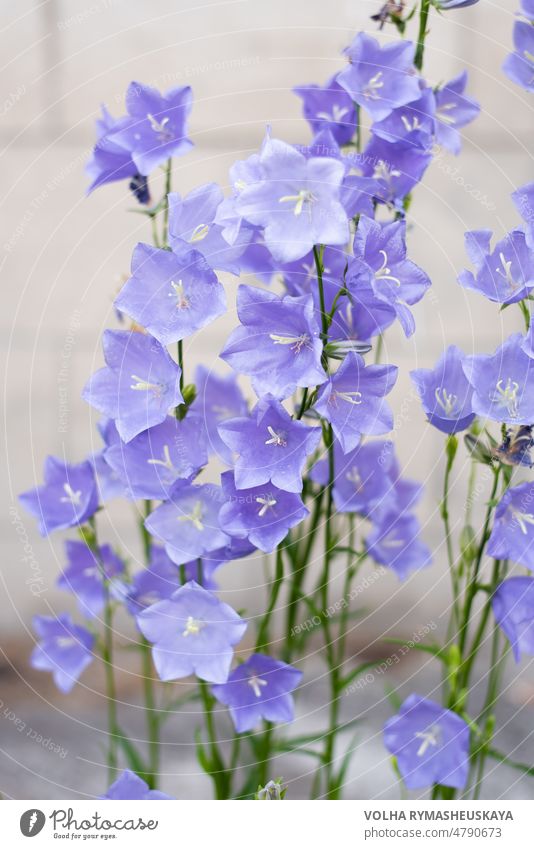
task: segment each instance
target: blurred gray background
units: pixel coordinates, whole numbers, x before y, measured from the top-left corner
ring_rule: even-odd
[[[31,616],[75,607],[53,587],[63,563],[62,535],[42,541],[32,520],[18,510],[16,494],[40,481],[44,456],[50,453],[77,461],[99,447],[94,415],[78,396],[87,377],[101,362],[100,337],[103,328],[116,325],[111,302],[128,271],[133,245],[150,237],[143,217],[125,212],[134,206],[124,183],[105,187],[86,199],[84,165],[94,140],[94,120],[103,101],[116,116],[123,112],[123,95],[132,78],[161,88],[188,83],[195,92],[190,126],[194,152],[175,161],[173,188],[181,193],[212,179],[227,188],[230,163],[258,149],[268,123],[274,135],[293,143],[311,138],[292,85],[325,81],[344,64],[339,54],[359,29],[376,30],[369,16],[380,8],[380,0],[231,0],[227,2],[111,0],[52,0],[10,3],[3,1],[0,41],[3,70],[0,98],[2,169],[0,263],[2,282],[2,350],[5,362],[3,404],[5,463],[1,523],[2,577],[0,696],[0,792],[16,798],[68,798],[101,793],[107,784],[103,767],[104,721],[101,673],[92,670],[69,698],[57,695],[47,675],[31,672],[27,658],[32,645]],[[390,399],[396,415],[395,440],[405,473],[426,483],[426,496],[419,510],[425,539],[434,551],[434,566],[400,585],[394,575],[383,575],[361,594],[362,619],[352,625],[348,653],[367,659],[384,654],[381,638],[387,631],[408,638],[430,624],[443,632],[449,589],[438,511],[443,468],[443,438],[427,426],[407,375],[411,368],[432,365],[447,344],[458,343],[467,353],[492,351],[511,329],[521,329],[518,311],[499,309],[456,285],[457,273],[464,265],[463,231],[486,226],[501,235],[518,221],[509,197],[512,190],[532,178],[533,101],[504,77],[499,67],[510,47],[516,0],[482,1],[473,7],[432,17],[424,74],[435,85],[468,68],[470,93],[481,102],[482,114],[465,132],[461,157],[440,156],[417,189],[409,218],[409,252],[434,280],[431,294],[415,308],[417,333],[408,341],[396,330],[387,333],[384,359],[400,366],[400,379]],[[376,674],[368,686],[344,698],[343,718],[362,717],[346,797],[398,797],[399,792],[380,740],[381,723],[393,711],[384,696],[384,680]],[[522,760],[533,758],[534,692],[528,661],[511,669],[502,704],[500,745]],[[194,798],[210,792],[195,762],[190,739],[197,721],[194,706],[169,722],[163,784],[169,794]],[[264,563],[255,559],[221,571],[223,597],[255,615],[264,603]],[[403,697],[416,688],[430,696],[439,683],[438,669],[413,650],[387,676]],[[233,305],[228,314],[186,345],[186,367],[190,376],[196,361],[217,367],[217,354],[236,321]],[[308,691],[299,708],[298,734],[320,728],[325,700],[321,664],[312,643]],[[128,706],[125,723],[134,736],[143,737],[138,675],[129,654],[121,661],[120,698]],[[103,535],[135,558],[140,555],[130,511],[120,504],[102,524]],[[489,797],[529,798],[532,785],[518,780],[518,774],[501,768],[490,775],[484,793]],[[272,771],[289,779],[291,798],[307,795],[311,761],[281,758]],[[452,524],[461,522],[468,468],[462,451],[454,473]],[[477,490],[477,516],[486,494],[484,476]],[[65,755],[48,752],[48,739],[66,751]],[[131,628],[122,621],[118,626],[126,641]],[[237,283],[228,277],[230,303]],[[396,37],[389,28],[381,38]]]

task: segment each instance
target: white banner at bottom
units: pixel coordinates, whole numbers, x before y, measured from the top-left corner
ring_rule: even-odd
[[[326,847],[339,840],[339,846],[400,849],[433,846],[454,849],[494,846],[532,849],[534,842],[532,822],[532,803],[528,801],[446,802],[424,802],[404,801],[380,803],[358,800],[335,803],[307,801],[287,801],[271,805],[268,810],[257,802],[155,801],[6,801],[0,802],[1,845],[9,849],[29,845],[28,840],[35,839],[34,848],[63,845],[67,842],[87,845],[142,846],[146,849],[171,846],[203,849],[212,845],[222,849],[244,845],[257,849],[292,846]]]

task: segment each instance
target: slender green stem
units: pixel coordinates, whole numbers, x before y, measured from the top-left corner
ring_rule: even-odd
[[[417,46],[414,61],[414,65],[418,70],[422,70],[423,64],[425,44],[427,29],[428,17],[431,4],[431,0],[421,0],[419,16],[419,28]]]
[[[210,753],[210,776],[213,783],[217,800],[223,800],[227,799],[228,786],[228,776],[221,753],[219,748],[213,712],[214,699],[209,690],[205,681],[199,679],[199,688],[204,710],[205,723],[208,740],[208,746]]]
[[[446,448],[446,455],[447,459],[444,477],[443,494],[440,511],[444,526],[447,555],[448,565],[451,581],[452,589],[452,606],[451,627],[456,632],[459,622],[459,582],[457,574],[451,533],[449,511],[449,500],[450,478],[452,469],[458,446],[458,438],[454,435],[449,435],[447,439]]]
[[[309,391],[307,386],[303,391],[302,397],[298,412],[296,418],[297,420],[301,420],[303,415],[306,410],[307,406]]]
[[[167,247],[169,242],[168,237],[169,203],[168,200],[168,196],[171,191],[172,183],[172,159],[169,158],[165,167],[165,184],[164,195],[163,218],[163,231],[161,240],[161,244],[165,247]]]
[[[377,337],[377,342],[375,350],[375,354],[374,363],[379,364],[380,363],[383,347],[383,335],[381,334]]]
[[[283,546],[279,545],[276,552],[276,565],[275,576],[271,586],[270,596],[267,609],[260,623],[257,636],[255,651],[260,652],[266,649],[269,644],[269,630],[272,616],[276,608],[277,601],[284,578]]]
[[[146,779],[152,789],[157,788],[159,769],[160,747],[160,715],[156,705],[153,668],[150,643],[143,637],[141,643],[142,672],[149,759],[149,767]],[[143,519],[138,522],[143,546],[143,551],[146,567],[149,563],[151,551],[151,537],[145,526]],[[152,507],[150,499],[144,501],[144,513],[145,517],[150,514]]]

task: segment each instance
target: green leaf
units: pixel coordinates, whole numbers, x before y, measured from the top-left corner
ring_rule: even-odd
[[[122,749],[128,765],[130,769],[142,777],[148,776],[149,772],[147,765],[146,765],[142,756],[136,747],[128,737],[119,729],[117,729],[118,733],[116,738],[118,746]]]
[[[512,768],[522,772],[527,775],[534,777],[534,767],[513,760],[504,754],[493,748],[488,748],[487,751],[488,756]]]
[[[429,645],[416,643],[409,639],[388,638],[384,638],[384,642],[407,647],[430,654],[442,660],[445,660],[442,649],[437,645]]]
[[[209,775],[213,772],[213,767],[211,761],[207,755],[202,742],[201,734],[201,730],[197,729],[195,732],[196,752],[198,761],[202,769]]]

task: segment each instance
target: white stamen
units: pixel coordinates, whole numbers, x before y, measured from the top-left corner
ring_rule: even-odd
[[[379,97],[378,91],[385,85],[382,79],[383,75],[383,71],[378,71],[375,75],[370,78],[366,86],[363,91],[364,96],[368,99],[377,100]]]
[[[208,224],[198,224],[195,228],[189,240],[190,243],[195,243],[203,240],[208,234],[210,228]]]
[[[289,195],[279,198],[279,203],[294,203],[294,216],[300,216],[306,204],[311,218],[311,206],[313,202],[317,200],[317,199],[310,190],[302,189],[295,195]]]
[[[512,292],[513,292],[518,288],[519,284],[513,278],[511,270],[512,260],[507,260],[503,253],[500,252],[499,256],[502,268],[496,267],[495,272],[504,278]]]
[[[192,523],[196,530],[201,531],[205,528],[202,522],[202,508],[203,506],[201,501],[197,501],[194,505],[192,512],[189,514],[178,517],[178,521],[182,522],[189,521]]]
[[[186,626],[182,634],[183,637],[187,637],[191,635],[195,636],[199,634],[203,627],[204,627],[205,623],[190,616],[189,616],[186,622]]]
[[[505,386],[503,379],[499,379],[496,385],[496,391],[494,395],[490,396],[490,400],[506,408],[511,418],[516,418],[518,415],[518,399],[519,383],[507,377]]]
[[[357,468],[353,467],[346,475],[347,480],[354,485],[355,489],[360,493],[363,489],[363,482],[360,474]]]
[[[380,159],[376,165],[375,165],[373,173],[373,178],[378,179],[382,179],[386,182],[389,183],[392,177],[397,177],[401,176],[401,171],[393,168],[391,164]]]
[[[412,132],[418,129],[420,129],[421,125],[419,120],[417,116],[414,116],[411,121],[407,116],[401,114],[401,120],[407,132]]]
[[[81,501],[82,491],[80,490],[74,491],[69,483],[63,483],[63,489],[66,494],[65,496],[60,497],[60,501],[64,503],[70,503],[75,506],[79,505]]]
[[[131,384],[130,389],[138,391],[153,391],[158,397],[161,393],[162,386],[159,384],[151,383],[140,377],[132,373],[131,378],[133,380],[137,383]]]
[[[527,525],[534,525],[534,516],[532,513],[528,513],[512,508],[511,513],[513,517],[517,522],[522,532],[525,536],[528,532],[528,528]]]
[[[317,118],[330,122],[341,122],[342,120],[349,111],[348,107],[342,107],[338,104],[334,104],[332,108],[332,113],[330,114],[326,112],[318,112],[316,115]]]
[[[387,266],[388,258],[387,253],[383,250],[379,251],[383,258],[382,265],[374,274],[376,280],[387,280],[393,283],[400,288],[402,282],[396,277],[391,275],[391,269]]]
[[[163,467],[169,470],[171,472],[176,474],[177,470],[174,466],[171,459],[169,446],[165,444],[163,447],[163,459],[150,458],[146,462],[151,465],[158,465]]]
[[[278,433],[269,425],[267,429],[271,437],[271,438],[265,441],[265,445],[275,445],[281,447],[287,447],[287,442],[283,435]]]
[[[336,391],[332,393],[331,398],[337,399],[338,397],[351,404],[356,406],[361,404],[363,400],[362,397],[362,393],[358,391]]]
[[[76,645],[76,641],[75,637],[71,636],[61,636],[56,638],[56,644],[58,648],[68,648],[72,646]]]
[[[285,345],[289,345],[296,354],[300,353],[303,347],[311,348],[310,337],[304,333],[299,336],[285,336],[271,333],[269,336],[271,340],[273,340],[274,344]]]
[[[422,740],[422,743],[416,753],[418,757],[422,757],[430,746],[438,747],[441,743],[442,735],[440,726],[434,723],[430,728],[423,732],[416,732],[415,737]]]
[[[182,280],[179,280],[178,283],[172,280],[170,284],[173,291],[168,294],[168,297],[176,299],[176,308],[180,310],[188,308],[191,305],[185,293]]]
[[[263,517],[267,513],[269,509],[273,508],[277,503],[276,499],[269,495],[265,497],[260,496],[256,497],[256,502],[262,506],[258,512],[258,517]]]
[[[454,125],[456,123],[456,119],[452,115],[448,114],[450,110],[456,109],[456,104],[453,102],[440,105],[436,112],[436,117],[443,123],[450,126]]]
[[[147,118],[149,121],[151,128],[158,136],[159,140],[163,142],[170,141],[173,137],[172,132],[168,126],[169,121],[169,117],[163,117],[159,122],[151,113],[147,113]]]
[[[453,394],[449,394],[445,387],[435,388],[435,397],[438,404],[443,410],[446,416],[452,416],[456,408],[457,400],[457,396]]]

